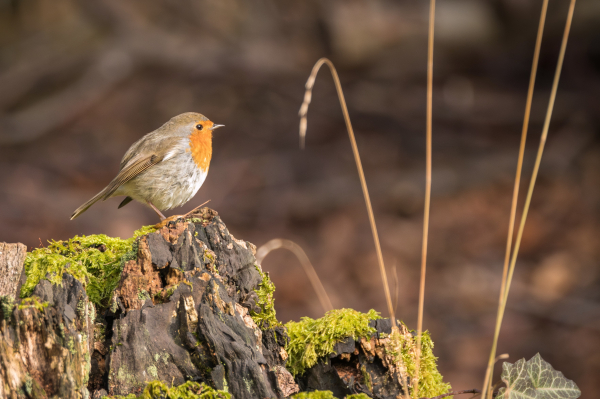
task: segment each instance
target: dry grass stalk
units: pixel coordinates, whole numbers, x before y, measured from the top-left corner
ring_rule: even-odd
[[[308,108],[312,98],[312,92],[317,74],[323,64],[327,65],[331,72],[344,118],[360,180],[374,242],[380,271],[382,278],[389,315],[392,322],[392,327],[396,325],[387,276],[373,212],[366,182],[364,175],[359,153],[341,85],[337,72],[332,62],[326,58],[321,58],[315,64],[307,81],[304,100],[299,111],[300,121],[300,147],[304,148],[307,125],[307,116]]]
[[[509,226],[501,286],[499,297],[499,305],[495,332],[491,351],[484,381],[484,385],[488,390],[491,385],[491,378],[493,371],[501,322],[500,304],[504,301],[509,264],[515,224],[516,212],[520,184],[521,178],[525,147],[529,124],[532,101],[542,40],[546,17],[547,12],[548,0],[544,0],[542,7],[539,23],[531,71],[525,110],[519,153],[511,207],[509,222]],[[486,394],[486,388],[483,388],[483,398]]]
[[[537,177],[547,137],[557,92],[557,90],[569,36],[576,0],[571,0],[556,69],[550,98],[547,110],[534,167],[528,190],[526,199],[512,255],[502,300],[499,306],[499,314],[496,329],[499,331],[503,317],[512,280],[525,224],[530,206],[531,200]],[[485,382],[482,397],[488,399],[492,397],[492,392],[489,388],[491,376],[488,376],[488,381]]]
[[[433,68],[434,33],[435,19],[435,0],[431,0],[430,5],[428,43],[427,85],[426,138],[426,186],[424,210],[423,233],[422,244],[421,265],[420,288],[419,294],[417,338],[417,350],[415,380],[416,381],[413,387],[413,394],[414,398],[418,398],[418,390],[419,374],[421,355],[421,337],[423,329],[424,295],[425,289],[428,236],[430,210],[431,188],[432,150],[432,90]]]
[[[395,293],[394,298],[394,304],[393,308],[395,316],[398,308],[399,290],[399,282],[397,272],[396,262],[395,260],[392,268],[394,277],[394,289]]]
[[[283,248],[289,250],[294,253],[300,262],[302,267],[310,281],[325,312],[333,309],[332,304],[324,287],[313,266],[303,249],[298,245],[292,241],[284,239],[272,239],[260,247],[257,251],[256,258],[259,263],[262,263],[263,259],[272,251],[279,248]]]

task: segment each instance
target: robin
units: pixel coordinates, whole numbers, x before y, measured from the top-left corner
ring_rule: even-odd
[[[118,208],[123,207],[133,200],[146,204],[156,212],[162,221],[166,219],[160,210],[168,210],[185,204],[195,195],[206,179],[212,154],[212,131],[225,125],[215,124],[199,113],[188,112],[174,117],[159,128],[145,135],[130,147],[121,161],[119,173],[105,188],[77,209],[71,217],[71,221],[80,215],[96,202],[117,196],[126,196]]]

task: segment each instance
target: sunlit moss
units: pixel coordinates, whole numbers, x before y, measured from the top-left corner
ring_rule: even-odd
[[[314,391],[310,392],[301,392],[291,397],[294,399],[336,399],[331,391]]]
[[[438,358],[433,355],[433,344],[429,332],[426,331],[422,333],[421,344],[421,357],[419,371],[418,393],[419,397],[433,397],[444,394],[450,391],[451,387],[449,383],[445,383],[442,376],[438,371],[436,362]],[[410,380],[414,382],[416,375],[416,343],[417,339],[412,335],[413,331],[408,334],[403,334],[398,331],[395,331],[389,335],[390,341],[386,346],[386,352],[393,357],[396,364],[403,364]],[[413,387],[408,390],[413,397]]]
[[[270,279],[268,273],[264,273],[257,265],[256,267],[262,278],[262,280],[258,287],[255,291],[258,297],[258,302],[257,304],[262,310],[258,313],[251,311],[251,316],[255,323],[262,329],[267,329],[282,325],[282,323],[277,320],[274,305],[274,298],[275,286]]]
[[[143,392],[138,396],[131,394],[124,396],[117,395],[115,396],[104,396],[103,399],[230,399],[231,395],[224,391],[216,390],[202,383],[202,384],[196,382],[188,381],[183,384],[176,387],[169,387],[164,383],[160,381],[153,381],[148,383]]]
[[[68,273],[84,284],[86,291],[91,302],[102,307],[107,306],[110,298],[119,281],[124,262],[135,258],[137,254],[137,245],[136,238],[154,231],[155,227],[145,226],[134,232],[133,237],[125,240],[104,235],[77,236],[65,241],[50,241],[47,247],[35,249],[27,254],[24,265],[27,279],[21,290],[21,297],[27,297],[31,295],[35,287],[42,279],[47,278],[52,284],[62,284],[62,273]]]
[[[24,298],[18,306],[18,310],[29,308],[34,308],[41,312],[50,305],[49,304],[48,302],[40,302],[38,298],[34,296],[35,297]]]
[[[302,392],[292,396],[292,399],[337,399],[331,391],[314,391],[310,392]],[[346,396],[345,395],[345,399],[370,399],[369,396],[363,393],[358,394],[354,394]]]
[[[307,369],[316,364],[318,359],[333,352],[335,344],[350,336],[356,340],[362,337],[368,337],[375,333],[375,329],[369,326],[369,321],[381,318],[378,312],[371,310],[367,313],[362,313],[352,309],[340,309],[327,312],[324,317],[316,320],[306,317],[302,318],[300,322],[290,322],[285,325],[290,339],[287,350],[289,356],[287,364],[288,370],[294,375],[301,374]]]
[[[443,382],[443,376],[439,373],[436,362],[438,358],[433,355],[433,342],[428,331],[426,331],[422,334],[421,345],[420,376],[419,377],[419,396],[432,397],[447,393],[451,390],[451,384]]]

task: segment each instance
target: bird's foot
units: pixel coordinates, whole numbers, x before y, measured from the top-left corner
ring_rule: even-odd
[[[182,217],[182,215],[174,215],[167,218],[162,219],[161,222],[158,223],[153,226],[154,228],[159,229],[160,229],[168,224],[169,222],[174,221]]]
[[[169,222],[174,221],[178,219],[188,219],[194,216],[199,209],[210,201],[211,200],[208,200],[184,215],[174,215],[160,220],[162,221],[154,225],[155,228],[159,229],[167,225]]]
[[[192,217],[198,210],[209,202],[211,201],[209,200],[208,200],[203,203],[184,215],[183,216],[182,218],[186,219]]]

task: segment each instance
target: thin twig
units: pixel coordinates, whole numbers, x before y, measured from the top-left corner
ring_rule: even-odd
[[[517,205],[525,147],[529,124],[532,100],[533,96],[540,52],[548,4],[548,0],[544,0],[542,7],[539,23],[531,71],[522,130],[518,161],[515,180],[509,222],[509,226],[503,270],[501,287],[499,297],[499,306],[497,316],[496,327],[491,351],[484,381],[483,397],[485,398],[491,382],[491,377],[493,373],[494,361],[496,355],[497,345],[500,330],[501,320],[500,305],[504,300],[508,270],[514,231]]]
[[[257,250],[256,257],[257,260],[260,264],[266,256],[272,251],[279,248],[284,248],[289,250],[294,253],[299,260],[316,293],[319,300],[325,312],[333,309],[332,304],[324,287],[314,268],[306,254],[302,248],[291,240],[281,239],[272,239]]]
[[[423,327],[424,297],[425,287],[428,238],[430,209],[431,191],[432,147],[432,94],[434,35],[435,17],[435,0],[430,0],[429,28],[428,37],[427,89],[426,142],[426,184],[424,212],[421,264],[421,270],[419,295],[417,337],[417,351],[414,383],[413,388],[413,397],[418,398],[419,377],[421,354],[421,342]]]
[[[472,389],[468,390],[454,391],[445,394],[430,398],[419,398],[422,399],[441,399],[446,397],[455,395],[472,393],[475,394],[481,393],[481,391],[477,389]]]
[[[516,262],[533,192],[535,185],[548,133],[550,123],[554,106],[559,82],[573,17],[576,0],[571,0],[564,32],[552,87],[552,89],[547,111],[533,171],[529,186],[525,203],[511,259],[504,295],[499,308],[499,313],[496,329],[499,331],[502,321],[512,280]],[[488,377],[483,390],[487,392],[487,396],[482,396],[487,399],[491,397],[491,393],[488,388],[491,377]],[[486,374],[492,373],[488,370]]]
[[[311,101],[313,88],[317,74],[323,64],[327,65],[331,72],[335,85],[338,97],[343,114],[360,180],[374,242],[380,271],[382,278],[388,310],[393,328],[396,324],[387,277],[380,244],[373,212],[366,182],[358,150],[353,130],[338,74],[332,62],[326,58],[321,58],[315,64],[307,81],[304,100],[299,111],[300,121],[300,147],[304,148],[307,124],[307,115],[308,107]]]

